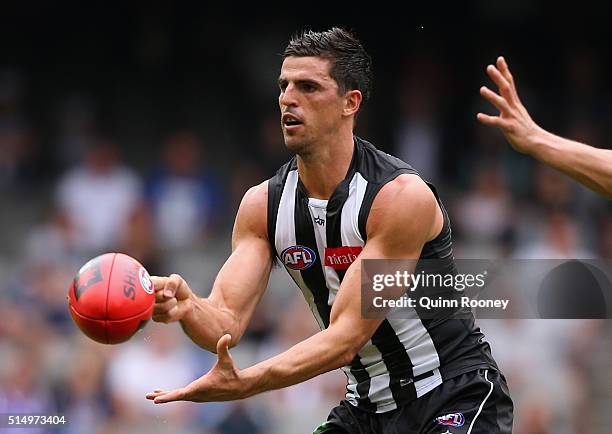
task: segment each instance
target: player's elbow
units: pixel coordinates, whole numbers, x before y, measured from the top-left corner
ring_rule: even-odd
[[[341,366],[345,366],[350,365],[361,348],[356,348],[355,346],[351,346],[345,350],[340,358],[341,364]]]
[[[346,333],[341,340],[342,344],[340,346],[341,350],[339,358],[339,362],[340,366],[350,365],[358,353],[365,345],[369,339],[369,336],[356,333]]]

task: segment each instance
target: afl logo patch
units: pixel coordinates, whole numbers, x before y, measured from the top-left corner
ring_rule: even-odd
[[[144,267],[140,267],[139,272],[139,279],[143,288],[146,293],[151,294],[154,292],[152,282],[148,273],[145,269]]]
[[[463,426],[465,421],[463,413],[453,413],[447,414],[436,418],[433,420],[440,425],[447,426],[458,427]]]
[[[298,245],[286,248],[281,254],[281,259],[284,265],[289,268],[295,270],[303,270],[307,269],[313,265],[316,259],[316,255],[314,251],[307,247]]]

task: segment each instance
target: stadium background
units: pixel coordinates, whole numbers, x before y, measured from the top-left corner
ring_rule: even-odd
[[[523,100],[542,127],[603,147],[612,133],[612,90],[606,74],[612,64],[606,11],[583,8],[552,16],[546,7],[529,2],[479,2],[466,7],[452,21],[378,11],[346,11],[334,16],[304,4],[263,13],[256,4],[242,8],[153,4],[142,6],[64,6],[26,2],[2,7],[0,93],[0,411],[64,414],[71,423],[54,433],[309,433],[343,395],[344,376],[336,371],[298,386],[234,403],[154,406],[143,398],[146,390],[182,386],[207,371],[215,358],[191,344],[177,326],[151,324],[129,343],[111,348],[94,344],[77,332],[67,313],[65,295],[69,280],[85,260],[103,251],[122,251],[141,259],[152,274],[180,273],[204,296],[229,250],[229,237],[236,208],[246,188],[267,178],[288,158],[279,129],[276,80],[282,51],[291,34],[306,25],[321,29],[338,23],[355,29],[373,58],[376,77],[373,98],[359,116],[357,134],[412,163],[427,178],[436,183],[452,215],[456,258],[612,258],[612,210],[610,203],[510,149],[499,133],[476,123],[476,111],[494,112],[478,95],[479,85],[489,83],[483,69],[500,54],[507,56]],[[612,383],[612,328],[609,321],[489,321],[482,324],[511,388],[516,407],[515,433],[608,433]],[[277,271],[244,339],[232,352],[239,366],[245,366],[279,352],[315,331],[315,325],[296,287]]]

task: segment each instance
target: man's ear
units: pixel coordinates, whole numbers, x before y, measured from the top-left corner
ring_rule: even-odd
[[[348,90],[345,95],[345,105],[343,111],[343,115],[350,116],[356,114],[360,107],[363,97],[361,91],[357,90]]]

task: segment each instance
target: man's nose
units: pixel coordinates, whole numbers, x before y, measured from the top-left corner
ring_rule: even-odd
[[[279,96],[279,102],[281,106],[296,106],[297,102],[295,88],[293,84],[289,84]]]

